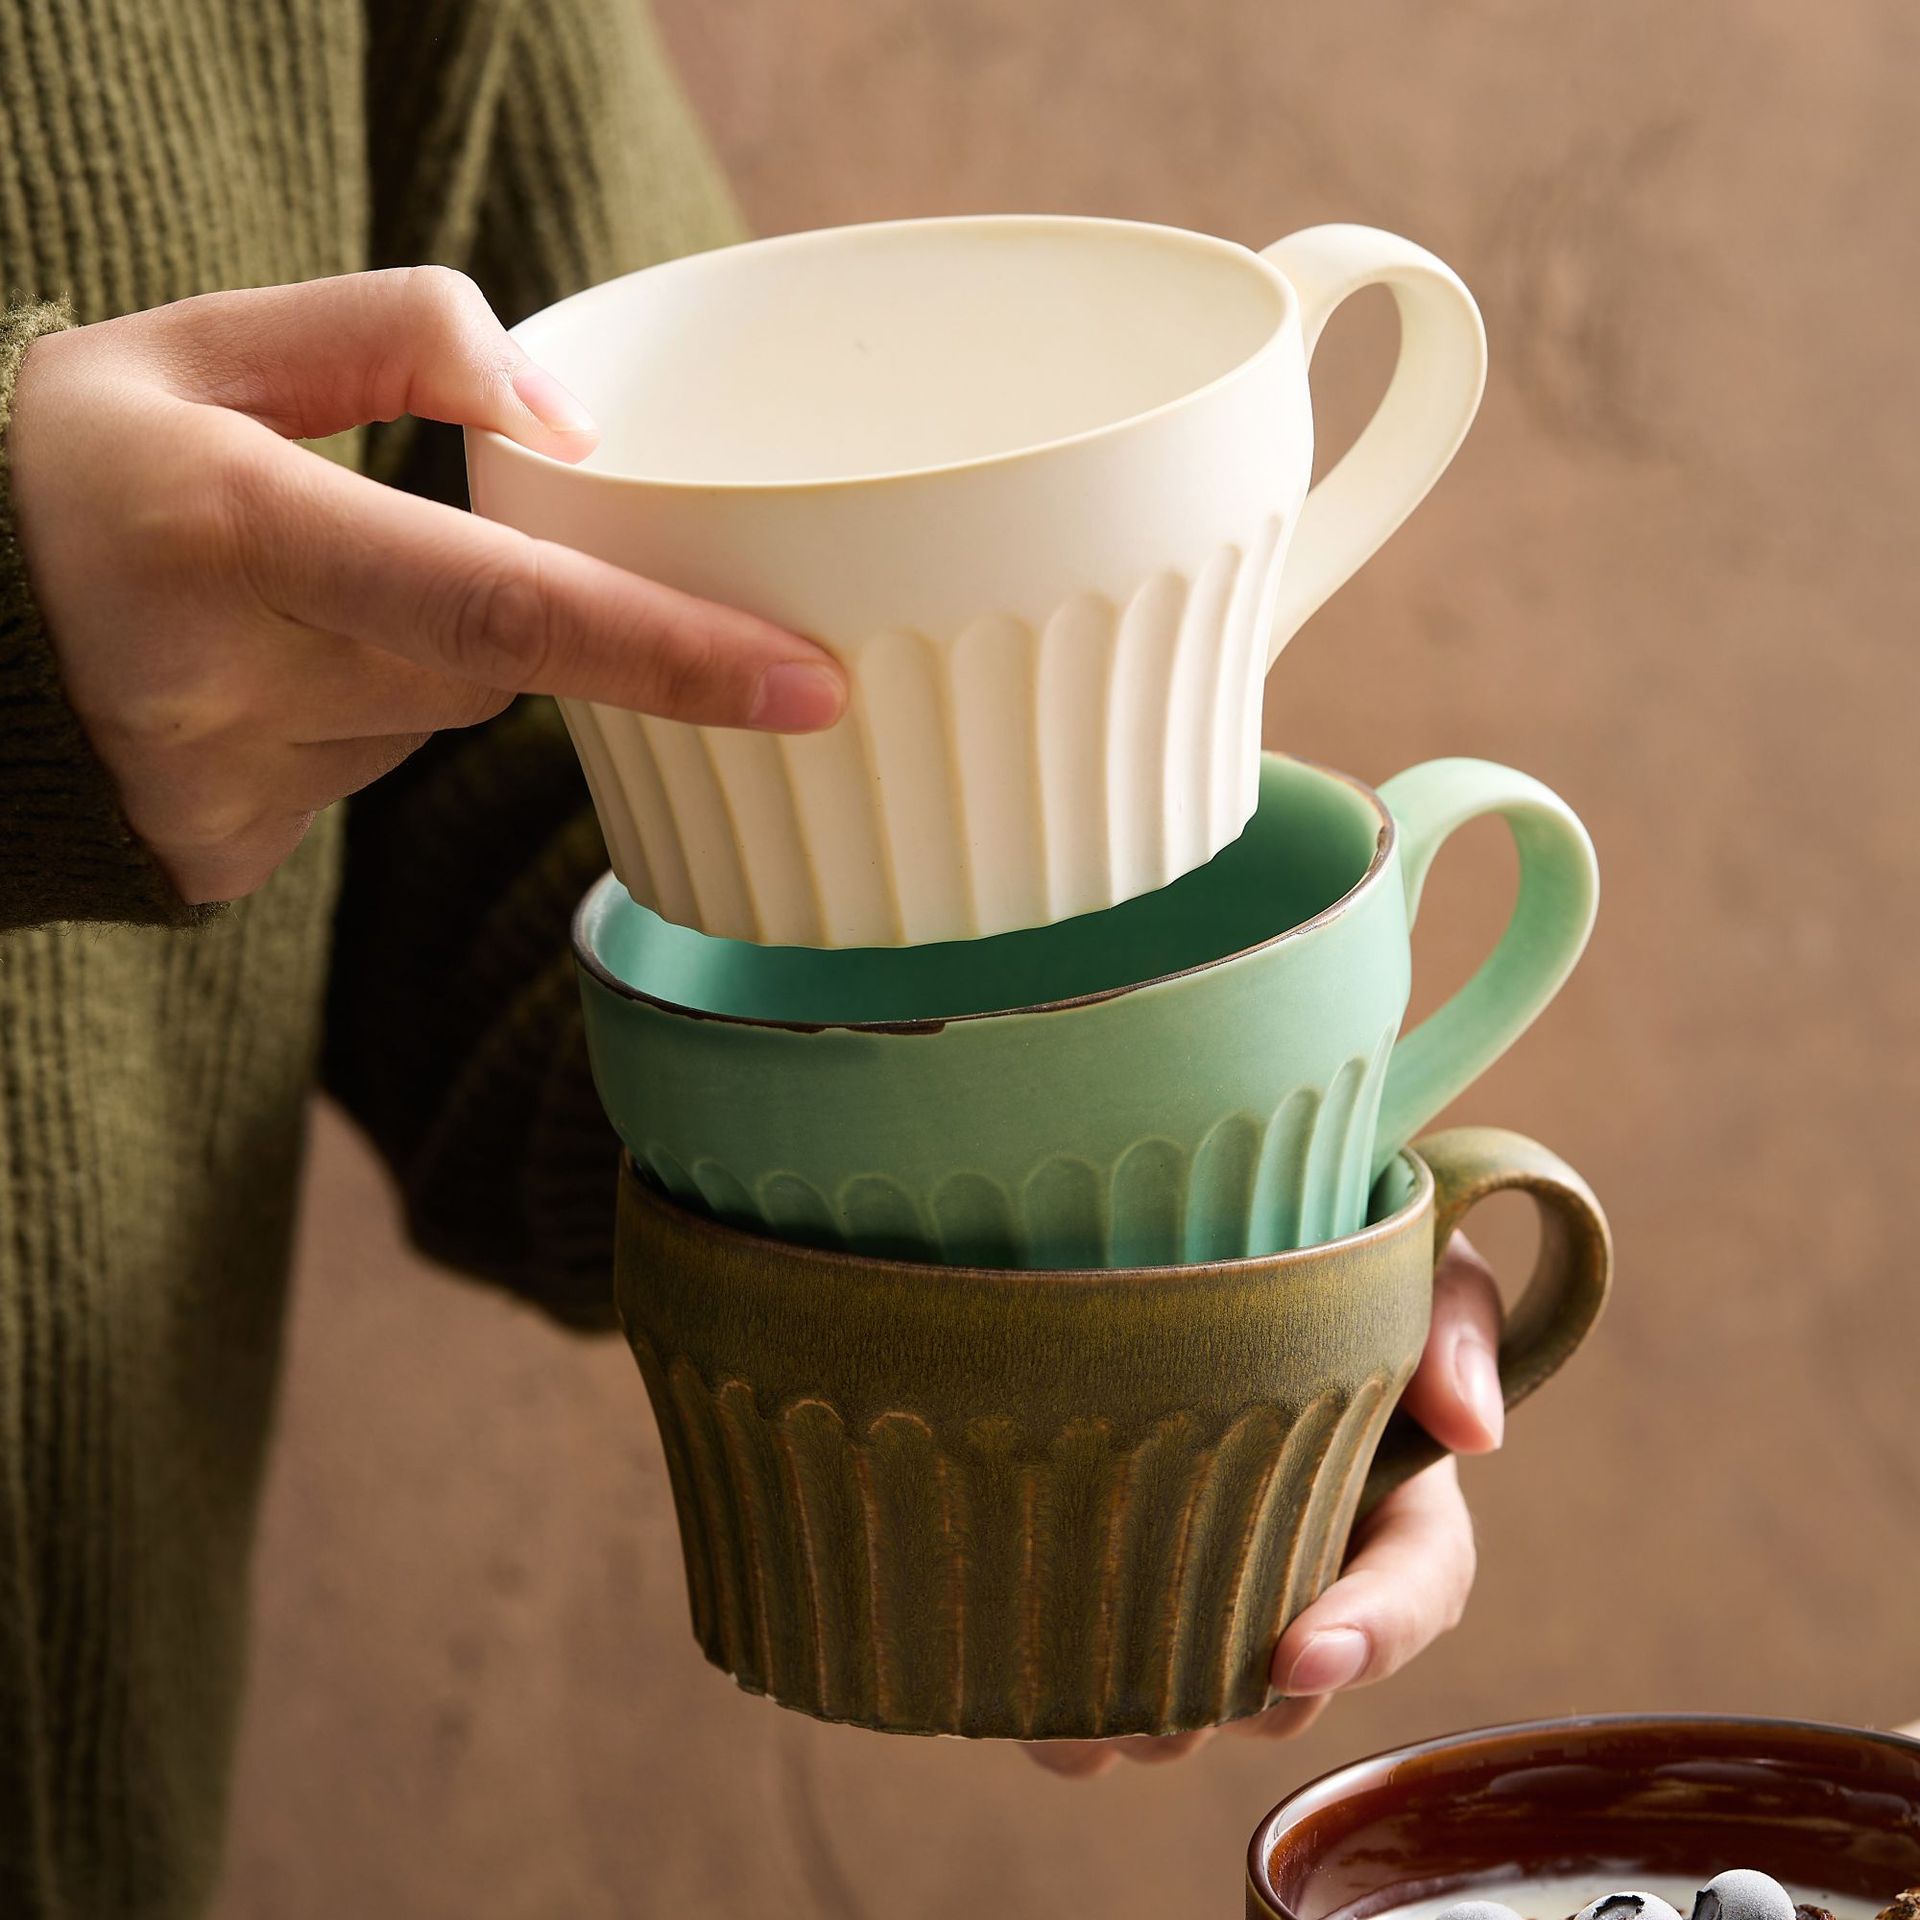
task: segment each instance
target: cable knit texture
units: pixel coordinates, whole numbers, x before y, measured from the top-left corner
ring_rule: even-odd
[[[393,1165],[421,1244],[578,1325],[606,1325],[614,1152],[587,1078],[564,934],[571,905],[604,860],[564,734],[546,703],[524,702],[491,726],[441,738],[346,810],[324,817],[268,887],[224,912],[189,914],[129,830],[70,710],[12,526],[0,463],[0,1907],[7,1920],[181,1920],[205,1910],[214,1882],[243,1655],[246,1567],[274,1391],[304,1106],[321,1074]],[[590,281],[738,236],[738,227],[638,0],[0,0],[0,459],[19,364],[39,332],[207,291],[429,259],[466,267],[510,320]],[[463,499],[458,434],[400,422],[328,448],[388,482]]]

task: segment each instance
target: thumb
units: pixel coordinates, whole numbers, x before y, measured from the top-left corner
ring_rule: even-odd
[[[585,407],[509,337],[473,280],[449,267],[426,266],[352,274],[298,284],[205,295],[146,314],[173,389],[183,398],[249,414],[289,438],[316,438],[405,414],[498,432],[531,449],[571,463],[591,452],[598,433]]]

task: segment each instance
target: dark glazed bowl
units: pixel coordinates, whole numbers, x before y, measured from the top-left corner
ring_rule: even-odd
[[[1846,1727],[1778,1719],[1655,1715],[1583,1718],[1489,1729],[1414,1745],[1345,1767],[1301,1789],[1267,1815],[1250,1843],[1246,1910],[1250,1920],[1357,1920],[1417,1899],[1472,1891],[1500,1880],[1576,1874],[1599,1865],[1685,1879],[1735,1866],[1758,1868],[1791,1885],[1883,1903],[1920,1881],[1920,1740]]]

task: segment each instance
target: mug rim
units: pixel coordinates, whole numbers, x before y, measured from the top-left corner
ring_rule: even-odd
[[[1247,1851],[1247,1885],[1272,1920],[1300,1920],[1274,1889],[1269,1864],[1276,1842],[1306,1819],[1354,1791],[1383,1784],[1404,1764],[1472,1747],[1578,1733],[1680,1730],[1779,1731],[1887,1746],[1904,1753],[1920,1755],[1920,1740],[1898,1732],[1781,1715],[1706,1713],[1669,1710],[1557,1716],[1468,1729],[1404,1744],[1334,1767],[1303,1784],[1270,1809],[1254,1829]]]
[[[835,1032],[887,1035],[925,1035],[953,1025],[1065,1012],[1111,1001],[1196,976],[1308,936],[1350,912],[1381,881],[1398,843],[1399,825],[1377,790],[1353,775],[1306,758],[1263,750],[1263,760],[1269,757],[1347,787],[1369,807],[1377,819],[1374,849],[1365,870],[1343,894],[1312,916],[1234,951],[1142,979],[1077,995],[1007,1007],[918,1018],[868,1021],[802,1021],[738,1014],[693,1006],[644,989],[616,976],[595,950],[588,922],[604,918],[604,898],[612,891],[642,911],[611,868],[588,888],[571,916],[570,939],[577,966],[618,998],[684,1018],[733,1026],[812,1034]],[[1053,921],[1010,932],[1038,932],[1065,922]],[[723,938],[693,927],[683,929],[705,940]],[[812,951],[853,951],[849,949],[808,949]]]
[[[488,427],[467,426],[468,442],[479,441],[507,462],[562,470],[581,483],[693,495],[794,496],[929,480],[1020,464],[1128,432],[1217,393],[1251,375],[1301,323],[1298,297],[1285,275],[1259,252],[1230,239],[1168,224],[1101,216],[1033,212],[947,215],[847,223],[752,239],[664,260],[580,290],[525,317],[506,331],[524,348],[526,331],[565,309],[612,303],[615,291],[644,275],[669,270],[712,272],[717,261],[746,252],[798,251],[845,243],[850,237],[920,229],[1103,229],[1145,234],[1253,268],[1281,297],[1281,311],[1271,330],[1251,352],[1208,380],[1160,403],[1080,431],[960,459],[859,473],[774,480],[695,479],[583,468],[525,447]]]
[[[725,1246],[743,1245],[764,1259],[771,1252],[788,1263],[868,1276],[909,1274],[917,1287],[961,1281],[979,1285],[1162,1283],[1179,1276],[1243,1277],[1258,1273],[1278,1276],[1297,1266],[1389,1241],[1408,1230],[1435,1202],[1436,1182],[1428,1163],[1413,1145],[1399,1148],[1393,1159],[1407,1165],[1415,1181],[1412,1194],[1389,1214],[1348,1234],[1308,1246],[1208,1261],[1112,1267],[1002,1267],[940,1263],[817,1246],[735,1226],[687,1207],[652,1180],[623,1145],[622,1180],[637,1183],[647,1199],[681,1230]]]

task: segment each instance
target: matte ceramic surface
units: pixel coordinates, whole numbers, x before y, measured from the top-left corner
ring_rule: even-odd
[[[724,942],[670,924],[632,903],[610,876],[587,897],[576,926],[589,1049],[602,1101],[631,1153],[676,1198],[725,1220],[813,1244],[951,1262],[1032,1267],[1167,1264],[1264,1253],[1338,1237],[1363,1223],[1369,1186],[1394,1152],[1524,1030],[1571,970],[1591,927],[1597,883],[1591,844],[1565,803],[1527,776],[1477,761],[1436,761],[1398,776],[1379,795],[1335,773],[1269,755],[1255,821],[1232,847],[1168,888],[1098,915],[976,943],[830,952]],[[1459,996],[1395,1045],[1410,991],[1410,920],[1435,850],[1461,823],[1492,811],[1509,821],[1521,854],[1514,918],[1495,952]]]
[[[1485,1730],[1412,1746],[1343,1768],[1298,1791],[1261,1822],[1249,1849],[1246,1909],[1249,1920],[1333,1920],[1520,1879],[1605,1869],[1592,1893],[1650,1878],[1680,1878],[1695,1886],[1727,1866],[1751,1867],[1796,1888],[1818,1888],[1881,1906],[1920,1881],[1920,1743],[1897,1735],[1787,1720],[1653,1715],[1583,1718]]]
[[[852,710],[826,735],[782,740],[565,702],[617,873],[635,898],[675,922],[744,941],[825,946],[906,944],[978,937],[1097,910],[1167,883],[1231,842],[1256,804],[1262,678],[1286,637],[1393,531],[1447,465],[1475,413],[1485,374],[1485,341],[1474,302],[1448,268],[1411,243],[1361,227],[1318,227],[1258,254],[1207,236],[1130,223],[1047,216],[896,222],[791,236],[670,262],[578,294],[515,328],[523,345],[583,397],[606,431],[598,453],[575,469],[477,431],[466,442],[475,510],[685,589],[753,610],[821,640],[850,668]],[[1403,317],[1400,362],[1381,408],[1351,451],[1308,495],[1313,446],[1307,363],[1326,318],[1352,291],[1389,284]]]
[[[1512,1187],[1534,1194],[1543,1218],[1539,1266],[1503,1338],[1500,1367],[1510,1406],[1563,1365],[1599,1314],[1611,1273],[1606,1223],[1584,1182],[1548,1151],[1509,1133],[1465,1130],[1435,1136],[1383,1179],[1373,1226],[1336,1244],[1257,1260],[1157,1269],[1033,1272],[924,1266],[811,1251],[721,1227],[674,1206],[629,1166],[621,1183],[616,1295],[658,1419],[675,1494],[695,1634],[707,1655],[746,1688],[818,1716],[891,1731],[1038,1738],[1174,1732],[1237,1718],[1266,1705],[1271,1654],[1284,1627],[1337,1573],[1356,1511],[1440,1455],[1436,1444],[1394,1408],[1426,1340],[1434,1249],[1479,1198]]]

